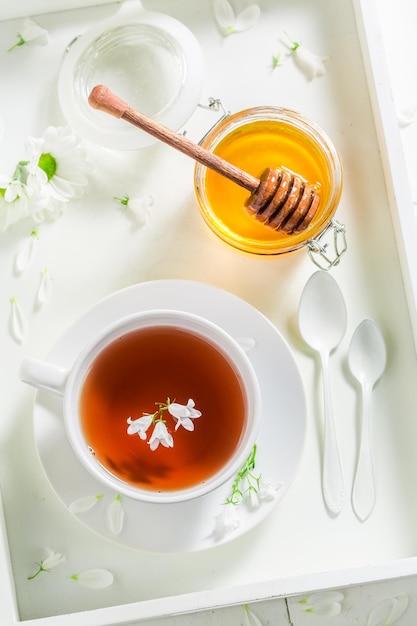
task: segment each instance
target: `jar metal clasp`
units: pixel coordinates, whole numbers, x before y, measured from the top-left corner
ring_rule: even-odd
[[[313,263],[321,269],[326,271],[338,265],[342,257],[347,250],[346,227],[335,220],[331,220],[327,226],[317,238],[307,241],[308,253]],[[326,237],[332,232],[333,236],[332,240],[333,254],[329,254],[328,250],[330,241],[326,241]]]
[[[209,103],[205,105],[201,104],[197,105],[201,108],[208,109],[208,110],[221,113],[219,119],[213,124],[199,141],[200,145],[209,133],[222,121],[231,115],[231,111],[226,109],[223,103],[219,98],[209,97],[208,102]]]

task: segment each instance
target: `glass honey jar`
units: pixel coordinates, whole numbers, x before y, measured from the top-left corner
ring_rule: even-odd
[[[300,233],[289,234],[272,229],[244,210],[250,192],[198,162],[195,169],[195,190],[202,216],[214,233],[227,243],[242,251],[263,255],[275,255],[287,253],[303,247],[315,248],[320,237],[333,223],[332,219],[340,200],[342,189],[342,167],[338,153],[330,138],[317,124],[298,113],[288,109],[272,107],[255,107],[224,116],[207,134],[201,142],[201,146],[248,173],[259,178],[264,170],[270,167],[288,170],[309,182],[320,197],[320,205],[310,224]],[[344,230],[336,221],[337,228]]]

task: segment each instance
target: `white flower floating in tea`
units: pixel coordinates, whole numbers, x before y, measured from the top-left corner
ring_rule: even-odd
[[[168,431],[167,427],[164,421],[157,421],[149,441],[150,449],[153,451],[157,449],[160,443],[167,448],[171,447],[171,449],[174,445],[173,437]]]
[[[216,531],[220,536],[229,535],[235,531],[240,525],[240,520],[238,514],[239,505],[244,501],[250,510],[257,509],[263,501],[269,501],[274,500],[281,485],[272,483],[271,481],[261,475],[256,476],[254,473],[257,448],[256,443],[249,456],[238,472],[232,485],[231,492],[223,506],[222,512],[217,518]]]
[[[194,424],[193,420],[201,417],[202,413],[196,409],[194,400],[189,399],[186,406],[172,401],[168,397],[166,403],[155,403],[158,408],[153,414],[146,413],[138,419],[127,418],[128,425],[127,432],[130,436],[136,434],[143,440],[147,440],[147,431],[153,425],[154,427],[148,443],[152,451],[156,450],[160,444],[171,449],[174,445],[173,435],[169,432],[166,422],[162,416],[167,412],[176,420],[175,431],[181,426],[186,430],[190,431],[194,431]]]
[[[66,560],[66,558],[63,554],[55,552],[49,549],[47,549],[48,554],[47,558],[35,564],[38,566],[38,570],[32,575],[28,577],[28,580],[32,580],[38,576],[42,572],[50,572],[50,570],[60,564]]]
[[[176,431],[181,426],[189,431],[194,431],[194,424],[191,420],[198,418],[202,415],[200,411],[195,409],[195,404],[193,400],[189,399],[186,405],[182,405],[174,402],[174,403],[169,404],[168,409],[169,412],[177,421],[175,428]]]

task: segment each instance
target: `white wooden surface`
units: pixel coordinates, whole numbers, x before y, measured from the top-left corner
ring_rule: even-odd
[[[54,298],[44,316],[31,316],[31,339],[19,349],[7,337],[8,298],[15,287],[24,303],[30,303],[36,273],[11,283],[10,265],[23,230],[1,236],[0,245],[3,293],[1,315],[3,346],[8,356],[0,362],[2,383],[1,478],[13,570],[9,569],[6,545],[1,553],[0,590],[5,626],[23,618],[35,626],[145,624],[184,626],[191,624],[245,624],[242,605],[246,600],[263,625],[366,624],[371,612],[382,602],[394,604],[397,597],[408,596],[409,605],[395,624],[413,626],[417,599],[415,571],[417,504],[414,492],[415,395],[413,391],[414,352],[395,244],[387,237],[389,222],[384,194],[378,187],[382,180],[381,165],[375,157],[375,139],[371,131],[368,146],[361,147],[360,134],[368,134],[372,119],[366,98],[348,119],[352,100],[340,100],[338,113],[324,104],[323,98],[346,95],[336,71],[322,82],[307,84],[287,66],[284,75],[294,81],[291,91],[267,69],[272,49],[264,44],[251,47],[249,34],[222,40],[212,25],[208,3],[169,6],[161,0],[145,3],[147,7],[170,11],[200,33],[202,45],[208,54],[207,95],[222,96],[230,109],[259,104],[260,94],[252,89],[237,90],[238,81],[228,82],[228,71],[246,81],[249,70],[257,73],[263,62],[264,97],[270,102],[304,109],[329,129],[341,147],[347,167],[346,199],[338,214],[353,228],[348,261],[335,271],[351,306],[350,331],[365,314],[380,319],[390,340],[392,362],[388,384],[375,398],[381,418],[377,459],[383,489],[375,516],[367,527],[359,527],[348,509],[336,524],[324,514],[320,497],[319,448],[314,422],[309,429],[309,445],[299,478],[285,505],[264,527],[267,534],[278,524],[283,537],[273,563],[259,537],[250,545],[233,546],[226,551],[235,564],[217,562],[215,557],[162,559],[153,574],[154,563],[102,542],[68,516],[51,492],[38,464],[30,429],[31,395],[14,378],[21,358],[26,353],[45,355],[56,339],[85,308],[107,293],[137,281],[170,276],[204,280],[225,287],[257,305],[293,342],[310,394],[315,386],[314,364],[300,344],[293,317],[303,283],[313,269],[306,258],[273,259],[266,268],[264,261],[238,256],[210,237],[195,212],[187,223],[188,250],[173,248],[173,233],[185,235],[175,216],[193,207],[192,190],[176,198],[160,189],[157,203],[166,211],[145,230],[132,236],[129,224],[116,215],[109,198],[129,190],[154,191],[154,183],[148,167],[149,157],[172,168],[171,188],[178,179],[190,181],[193,169],[189,163],[175,161],[163,147],[149,150],[145,159],[138,155],[113,155],[111,168],[100,150],[91,149],[103,176],[89,206],[80,206],[44,231],[41,262],[55,263]],[[42,133],[46,125],[62,123],[54,89],[63,43],[87,23],[110,14],[111,6],[71,13],[68,22],[48,13],[37,20],[54,34],[50,47],[29,56],[24,48],[11,62],[4,54],[0,60],[8,90],[0,108],[5,127],[1,156],[2,168],[9,168],[20,156],[24,137]],[[47,543],[70,551],[72,564],[110,561],[124,583],[100,596],[83,595],[65,596],[65,585],[29,586],[25,579],[29,568]],[[416,75],[411,2],[400,0],[395,4],[380,2],[381,22],[396,107],[414,97],[408,77]],[[351,54],[342,74],[362,67],[353,31],[336,44],[327,30],[319,32],[317,14],[328,30],[337,12],[319,13],[327,4],[319,1],[308,18],[316,29],[299,28],[295,15],[286,13],[267,31],[271,41],[278,41],[283,26],[291,25],[315,51]],[[233,603],[234,607],[207,609],[202,594],[193,607],[202,610],[194,614],[141,620],[135,602],[160,583],[162,595],[178,595],[159,604],[172,607],[172,612],[190,610],[182,594],[193,591],[187,567],[203,576],[207,587],[220,590],[213,605]],[[367,236],[356,232],[355,202],[367,206],[375,217],[365,186],[351,187],[352,172],[359,176],[353,150],[360,146],[380,201],[382,217],[374,237],[380,237],[386,256],[378,256],[378,245],[365,246]],[[309,593],[333,586],[332,579],[343,596],[338,616],[328,617],[304,611]],[[339,383],[338,393],[344,398],[346,413],[342,428],[349,477],[353,471],[353,459],[347,455],[354,438],[347,426],[347,413],[354,410],[355,392]],[[243,567],[249,558],[258,590],[271,588],[261,582],[275,575],[283,581],[274,588],[278,597],[283,590],[288,597],[258,600],[246,585],[251,581],[250,568]],[[401,131],[414,196],[415,124]],[[369,562],[381,568],[368,579],[390,579],[364,585],[353,575],[339,573],[363,565],[364,577]],[[13,42],[18,22],[1,23],[1,41]],[[295,512],[301,510],[310,509],[311,537]],[[309,581],[291,589],[291,576],[310,573]],[[396,428],[382,408],[387,405],[398,409]],[[382,565],[392,558],[406,563],[399,570]],[[16,587],[20,619],[9,586],[12,579]],[[383,273],[391,297],[375,281]],[[360,73],[355,95],[367,93]],[[198,259],[216,256],[211,268]],[[336,359],[338,374],[344,372],[343,357]],[[156,228],[168,219],[171,228],[158,232]],[[243,585],[241,594],[227,589],[230,585]],[[271,293],[270,284],[280,284],[279,293]],[[345,6],[347,21],[352,26],[351,13]],[[243,560],[238,548],[248,550]],[[201,29],[201,18],[206,21],[207,29]],[[288,543],[286,536],[290,531],[294,539]],[[141,179],[131,171],[132,162]],[[364,276],[362,262],[369,264]],[[16,465],[20,452],[25,459]]]

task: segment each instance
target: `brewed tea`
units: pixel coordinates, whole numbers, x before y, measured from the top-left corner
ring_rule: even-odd
[[[132,331],[111,342],[96,358],[86,376],[80,398],[81,423],[87,444],[93,449],[96,458],[107,470],[127,483],[152,491],[175,491],[188,488],[206,481],[223,467],[232,456],[238,445],[245,425],[246,398],[241,380],[226,355],[204,338],[184,329],[167,326],[156,326]],[[156,410],[156,404],[168,400],[186,405],[190,397],[203,415],[197,420],[193,432],[180,427],[174,434],[175,420],[167,418],[167,427],[174,436],[174,446],[170,448],[160,446],[152,452],[148,442],[127,433],[127,418],[136,419]]]

